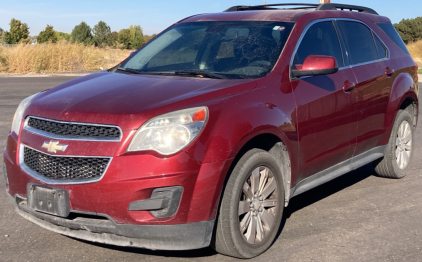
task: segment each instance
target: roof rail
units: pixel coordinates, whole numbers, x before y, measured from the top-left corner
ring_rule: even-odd
[[[378,15],[378,13],[372,9],[367,7],[351,5],[343,4],[328,3],[322,4],[297,3],[296,3],[283,3],[279,4],[260,5],[252,6],[234,6],[224,11],[227,12],[242,11],[251,10],[270,10],[279,9],[276,7],[288,6],[291,8],[282,8],[285,9],[311,9],[315,8],[317,10],[345,10],[361,12],[365,13]]]
[[[344,10],[355,11],[372,14],[378,15],[378,13],[374,10],[373,9],[361,6],[350,5],[344,4],[326,3],[327,4],[322,4],[317,7],[316,10]]]
[[[270,4],[266,5],[246,6],[233,6],[223,12],[227,12],[239,11],[254,10],[266,10],[277,9],[271,7],[286,6],[296,6],[304,8],[316,8],[320,5],[316,4],[298,3],[283,3],[281,4]],[[296,8],[294,9],[299,9],[297,8]]]

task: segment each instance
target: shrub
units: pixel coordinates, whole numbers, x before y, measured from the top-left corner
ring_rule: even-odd
[[[422,17],[418,17],[414,19],[405,19],[401,20],[398,24],[394,24],[395,27],[398,32],[406,44],[419,40],[422,40]]]

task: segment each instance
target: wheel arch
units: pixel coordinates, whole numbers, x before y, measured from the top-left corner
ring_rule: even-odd
[[[384,144],[388,143],[393,124],[395,120],[400,109],[406,109],[410,111],[409,105],[413,105],[413,109],[411,115],[414,116],[416,112],[416,117],[414,117],[414,123],[415,127],[417,123],[418,103],[418,97],[414,81],[410,74],[406,73],[400,73],[393,82],[390,94],[384,125],[386,132],[379,144]]]
[[[221,190],[221,194],[224,192],[226,183],[229,178],[232,171],[242,156],[250,150],[255,148],[264,150],[270,153],[274,157],[278,164],[282,173],[285,193],[285,206],[287,206],[290,199],[290,190],[292,175],[292,157],[294,157],[293,148],[288,147],[287,136],[278,132],[276,133],[270,130],[266,130],[248,136],[239,143],[235,154],[225,175],[223,186]]]

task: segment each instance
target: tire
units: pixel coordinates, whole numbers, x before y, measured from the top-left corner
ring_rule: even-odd
[[[230,175],[223,193],[217,221],[215,234],[212,244],[213,248],[219,253],[238,258],[251,258],[259,255],[266,251],[272,244],[278,232],[281,222],[284,206],[284,196],[283,177],[277,162],[273,156],[266,151],[258,149],[252,149],[242,156]],[[242,225],[245,230],[240,230]],[[251,194],[254,190],[255,195]]]
[[[414,136],[413,119],[409,112],[401,109],[398,113],[395,121],[393,127],[384,157],[384,158],[373,162],[375,171],[379,176],[387,178],[399,179],[405,177],[409,168],[413,156],[414,148]]]

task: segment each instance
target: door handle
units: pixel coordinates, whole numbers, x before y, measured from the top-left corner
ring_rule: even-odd
[[[387,67],[385,72],[385,76],[386,74],[389,78],[390,77],[394,74],[395,70],[388,67]]]
[[[348,80],[346,80],[343,87],[343,91],[346,93],[349,93],[355,89],[356,85],[355,83],[351,82]]]

